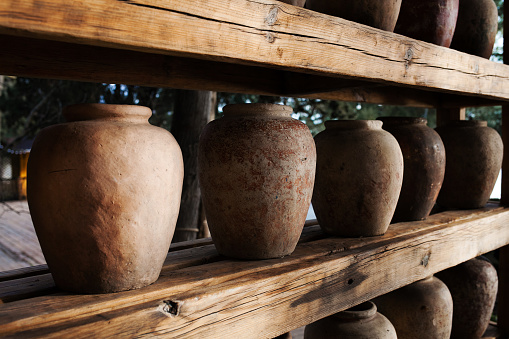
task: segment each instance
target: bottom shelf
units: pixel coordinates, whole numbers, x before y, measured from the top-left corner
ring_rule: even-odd
[[[431,216],[425,221],[392,224],[385,236],[362,238],[340,238],[324,236],[318,225],[305,227],[300,243],[292,255],[284,258],[259,261],[232,260],[218,255],[210,239],[174,245],[169,253],[159,280],[154,284],[138,290],[102,295],[77,295],[64,293],[55,288],[50,275],[45,267],[0,274],[0,320],[0,336],[46,337],[51,336],[153,336],[226,338],[231,337],[256,338],[271,338],[373,298],[500,247],[509,244],[509,208],[491,206],[480,210],[443,212]]]

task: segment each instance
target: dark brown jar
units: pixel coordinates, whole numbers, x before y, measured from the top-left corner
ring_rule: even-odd
[[[381,121],[373,120],[332,120],[325,122],[326,129],[315,137],[317,152],[317,168],[315,185],[312,202],[317,219],[322,229],[329,234],[345,237],[374,236],[384,234],[387,230],[394,213],[400,192],[403,178],[403,158],[397,141],[391,134],[383,130]]]
[[[402,152],[404,161],[404,171],[402,188],[392,222],[423,220],[427,218],[437,199],[444,178],[446,159],[445,149],[441,139],[437,132],[427,126],[427,120],[423,118],[399,117],[383,117],[378,119],[383,122],[382,128],[392,134],[398,142]]]
[[[452,295],[454,307],[453,310],[453,321],[451,338],[456,339],[474,339],[481,338],[488,326],[495,303],[498,287],[498,279],[496,270],[490,262],[481,258],[476,258],[438,273],[435,275],[439,278],[447,285]]]
[[[205,127],[200,138],[198,161],[199,165],[199,178],[207,220],[214,243],[219,253],[231,257],[242,259],[264,259],[281,257],[293,253],[302,231],[311,200],[315,175],[316,161],[316,151],[312,136],[307,126],[301,122],[291,117],[292,108],[288,106],[269,104],[239,104],[224,106],[224,117],[214,120]]]
[[[501,168],[503,153],[503,145],[501,137],[494,129],[487,127],[487,121],[460,120],[450,122],[444,126],[435,129],[441,137],[445,147],[447,157],[444,181],[436,203],[446,208],[470,209],[484,207],[489,199],[492,192]]]
[[[451,43],[455,29],[458,15],[459,0],[429,0],[425,1],[419,0],[402,0],[401,8],[394,32],[400,34],[416,39],[442,46],[449,47]]]

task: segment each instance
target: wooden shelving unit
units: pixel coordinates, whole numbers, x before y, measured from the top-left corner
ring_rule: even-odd
[[[99,0],[77,1],[51,0],[0,1],[0,74],[249,93],[300,96],[438,108],[440,122],[459,115],[464,106],[503,104],[509,100],[509,66],[271,0]],[[0,273],[0,336],[52,337],[73,336],[104,336],[233,337],[270,338],[400,287],[509,243],[509,208],[491,206],[481,210],[441,212],[424,221],[391,225],[388,233],[381,237],[350,239],[324,237],[317,225],[306,227],[297,250],[288,258],[260,261],[235,261],[218,256],[209,239],[175,246],[169,254],[160,279],[153,285],[134,291],[103,295],[72,295],[56,290],[46,267]],[[509,291],[505,274],[509,272],[502,256],[501,295]],[[500,322],[508,324],[509,316],[502,312]],[[502,296],[502,309],[508,304]]]

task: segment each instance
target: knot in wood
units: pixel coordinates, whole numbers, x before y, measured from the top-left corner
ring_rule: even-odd
[[[180,302],[176,301],[168,300],[164,300],[163,303],[162,308],[163,312],[173,317],[174,316],[178,316],[180,312],[181,304]]]
[[[266,18],[265,19],[265,23],[270,26],[274,25],[277,21],[278,13],[279,12],[278,7],[273,7],[269,12]]]
[[[404,58],[404,60],[409,61],[412,59],[413,55],[413,51],[410,47],[406,52]]]
[[[274,34],[270,32],[269,31],[266,35],[266,38],[269,43],[273,43],[275,40],[276,39]]]

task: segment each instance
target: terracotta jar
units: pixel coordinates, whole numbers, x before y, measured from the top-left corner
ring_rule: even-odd
[[[450,47],[459,51],[489,59],[492,53],[498,29],[498,11],[496,5],[493,0],[460,0],[458,16],[455,32]]]
[[[198,161],[199,165],[199,177],[207,219],[213,241],[219,253],[231,257],[245,259],[263,259],[280,257],[291,254],[295,248],[303,228],[310,203],[314,183],[316,160],[316,151],[312,136],[307,126],[301,122],[291,117],[292,109],[287,106],[271,104],[240,104],[225,106],[223,110],[225,116],[208,124],[203,131],[200,140]]]
[[[487,127],[487,121],[461,120],[463,121],[454,121],[436,129],[443,141],[447,154],[445,175],[443,184],[437,200],[438,205],[447,208],[455,208],[466,209],[483,207],[489,199],[495,184],[501,168],[503,153],[503,145],[501,137],[494,129]]]
[[[458,15],[459,0],[429,0],[425,1],[419,0],[402,0],[401,8],[394,32],[400,34],[416,39],[442,46],[449,47],[451,43],[455,29]]]
[[[333,339],[337,338],[348,339],[368,338],[373,339],[397,339],[395,328],[388,319],[377,311],[376,305],[372,302],[368,301],[344,311],[325,318],[308,325],[305,327],[304,336],[305,339]]]
[[[378,119],[383,121],[383,129],[391,133],[399,143],[404,159],[404,172],[402,188],[392,222],[423,220],[427,218],[437,199],[443,180],[445,171],[446,157],[444,146],[440,137],[435,131],[426,125],[427,120],[423,118],[399,117],[384,117]]]
[[[383,130],[381,121],[371,120],[334,120],[325,122],[326,129],[317,135],[315,139],[317,150],[317,169],[315,186],[312,202],[317,219],[322,229],[329,234],[345,237],[374,236],[385,234],[393,216],[401,189],[403,177],[403,157],[397,141],[391,134]]]
[[[386,316],[395,327],[399,339],[446,339],[450,336],[452,325],[453,301],[450,293],[445,284],[436,277],[431,276],[377,298],[373,301],[377,304],[380,313]]]
[[[498,286],[498,279],[496,270],[490,262],[484,259],[476,258],[436,274],[448,287],[451,293],[454,305],[453,314],[453,321],[451,338],[464,339],[474,339],[481,338],[489,324],[496,298]]]
[[[306,8],[319,12],[342,18],[391,32],[394,30],[400,9],[401,5],[401,0],[307,0],[306,4]]]
[[[179,209],[183,176],[183,165],[181,151],[173,136],[165,130],[148,124],[148,119],[152,113],[150,108],[124,105],[83,104],[66,107],[62,113],[68,122],[43,129],[34,141],[28,164],[28,201],[33,222],[46,260],[57,286],[64,290],[82,293],[107,293],[138,288],[152,283],[157,279],[168,251],[175,226]]]

